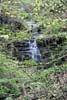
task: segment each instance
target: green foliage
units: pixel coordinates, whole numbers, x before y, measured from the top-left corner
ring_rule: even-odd
[[[19,62],[17,61],[13,61],[15,60],[10,59],[10,57],[2,53],[0,53],[0,67],[1,71],[0,69],[1,76],[0,74],[1,77],[0,78],[4,78],[8,80],[8,78],[11,79],[15,80],[13,79],[19,79],[19,81],[21,77],[23,81],[26,76],[28,79],[27,75],[23,72],[24,71],[19,68],[20,67]],[[21,66],[22,68],[23,66],[24,65]]]
[[[34,7],[32,16],[33,15],[34,16],[33,19],[34,19],[44,26],[44,30],[41,31],[45,33],[50,33],[51,31],[52,34],[55,33],[61,28],[65,26],[64,24],[65,22],[63,24],[62,18],[65,18],[66,14],[64,17],[62,17],[64,13],[65,15],[66,10],[66,6],[64,2],[66,1],[62,2],[64,1],[58,0],[59,1],[55,0],[56,1],[48,0],[49,1],[45,0],[35,0],[33,5]]]
[[[57,19],[53,21],[48,25],[47,24],[47,29],[51,28],[51,32],[52,34],[56,34],[59,33],[60,30],[64,28],[66,28],[66,26],[65,21],[67,20],[59,20]],[[48,31],[49,31],[49,30],[48,29]]]
[[[11,38],[14,40],[26,40],[31,39],[32,35],[31,33],[28,33],[25,31],[26,32],[22,31],[18,31],[20,32],[16,32],[16,36],[13,35]]]
[[[5,93],[6,91],[5,87],[4,86],[0,86],[0,95]]]
[[[24,11],[19,13],[19,17],[22,19],[28,18],[29,16],[30,15],[26,12]]]
[[[65,4],[63,4],[63,2],[61,0],[55,0],[56,1],[48,0],[48,1],[47,0],[35,0],[33,5],[34,5],[34,12],[35,12],[35,15],[39,15],[42,16],[42,17],[45,16],[46,17],[47,16],[48,18],[53,15],[53,14],[56,15],[62,13],[66,8]],[[49,16],[49,14],[51,15]],[[44,15],[42,16],[42,15]],[[45,11],[45,12],[44,12]]]
[[[4,96],[5,97],[9,95],[10,96],[16,97],[16,96],[20,95],[20,92],[18,87],[16,83],[14,82],[16,81],[11,81],[13,82],[9,81],[9,82],[6,82],[2,83],[4,82],[0,83],[0,97]]]
[[[6,25],[4,25],[3,27],[0,27],[0,35],[10,35],[11,33],[10,30],[5,28],[4,26]],[[4,27],[4,28],[3,28]]]
[[[9,87],[10,88],[8,88],[10,92],[9,96],[11,94],[12,95],[16,97],[16,96],[20,95],[20,91],[17,85],[14,81],[9,81],[11,82],[7,83]]]
[[[27,1],[21,0],[12,0],[14,1],[8,0],[9,1],[6,0],[5,1],[1,1],[0,5],[0,9],[3,10],[0,12],[4,15],[10,16],[16,18],[16,17],[19,18],[23,19],[28,16],[28,12],[27,14],[24,10],[21,10],[25,8],[23,7],[29,3],[30,5],[31,1],[32,0],[25,0]],[[22,8],[21,6],[22,4]],[[2,9],[2,8],[3,8],[4,9]]]
[[[20,62],[7,55],[6,54],[4,49],[7,42],[3,43],[4,42],[3,40],[0,50],[1,48],[0,53],[0,97],[8,97],[6,100],[12,99],[9,97],[17,97],[21,95],[20,88],[24,83],[25,90],[29,89],[30,93],[29,91],[28,96],[24,96],[23,100],[30,100],[30,98],[34,97],[38,97],[41,95],[45,95],[44,98],[46,100],[66,100],[67,88],[66,80],[67,76],[67,63],[65,62],[60,65],[56,65],[55,62],[59,61],[62,55],[63,58],[65,53],[66,56],[66,54],[64,50],[66,50],[67,49],[67,45],[63,44],[64,43],[59,43],[59,45],[55,44],[56,47],[55,48],[46,46],[45,48],[47,48],[46,51],[47,53],[48,49],[49,49],[51,53],[50,59],[51,60],[47,62],[47,65],[52,62],[53,63],[51,67],[52,68],[50,68],[44,69],[46,65],[45,66],[46,62],[42,62],[45,63],[40,65],[33,60],[27,60]],[[67,19],[64,19],[62,16],[66,10],[67,9],[66,0],[35,0],[33,4],[32,2],[33,9],[31,13],[31,14],[26,12],[25,10],[20,9],[20,4],[21,6],[22,2],[29,4],[29,1],[31,4],[31,0],[6,0],[2,2],[1,1],[0,7],[1,11],[1,15],[2,15],[15,18],[19,18],[25,20],[27,19],[28,20],[31,18],[36,21],[43,26],[41,27],[40,27],[43,37],[43,39],[45,35],[45,39],[50,36],[55,38],[58,42],[58,38],[61,36],[62,39],[66,39],[64,42],[65,43],[67,42],[67,30],[66,32],[67,26]],[[22,30],[17,30],[17,32],[12,32],[10,31],[10,27],[8,24],[4,24],[4,22],[2,26],[0,23],[0,35],[8,35],[9,37],[8,42],[14,41],[17,40],[17,41],[30,40],[32,37],[32,33],[30,32],[26,32],[28,31],[27,24],[25,23],[23,23],[27,29],[24,30],[24,26]],[[41,48],[43,54],[45,57],[45,49]],[[58,53],[58,57],[57,58],[54,54],[54,52],[56,52]],[[37,41],[41,44],[43,44],[43,42],[41,40]],[[41,69],[38,70],[39,66]],[[12,24],[10,24],[13,26],[16,26]],[[4,52],[2,51],[3,49],[4,51]],[[67,59],[66,57],[64,58]],[[30,87],[32,88],[29,88]],[[22,100],[22,97],[21,99]]]
[[[37,63],[33,60],[26,60],[21,63],[24,65],[26,65],[32,67],[33,66],[37,66]]]

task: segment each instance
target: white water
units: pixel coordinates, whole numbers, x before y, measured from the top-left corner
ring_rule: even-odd
[[[35,61],[39,61],[41,56],[40,52],[37,46],[36,39],[38,35],[37,29],[35,28],[33,28],[38,25],[36,24],[32,21],[29,22],[29,27],[31,28],[32,32],[32,40],[29,41],[29,51],[31,54],[32,59]],[[32,26],[33,26],[33,27],[32,27]]]

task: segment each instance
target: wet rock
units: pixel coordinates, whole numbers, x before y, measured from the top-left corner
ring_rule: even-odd
[[[7,49],[8,49],[9,54],[11,53],[13,57],[16,57],[19,61],[26,60],[30,59],[30,53],[28,52],[29,51],[29,43],[28,42],[29,42],[27,39],[26,41],[15,41],[7,44]],[[12,52],[12,53],[11,52]]]
[[[40,52],[42,57],[41,57],[41,60],[44,65],[44,68],[49,68],[49,67],[54,66],[55,63],[56,65],[61,65],[63,63],[67,61],[67,59],[66,56],[63,56],[64,55],[67,55],[63,53],[62,54],[61,53],[63,50],[64,47],[63,46],[64,46],[64,43],[66,42],[66,37],[63,36],[59,36],[59,37],[50,37],[50,38],[47,38],[45,39],[44,37],[43,39],[39,39],[37,40],[37,45],[38,45],[38,47],[40,49]],[[62,56],[59,58],[59,56]],[[66,52],[66,51],[65,51]],[[61,55],[60,54],[61,54]]]

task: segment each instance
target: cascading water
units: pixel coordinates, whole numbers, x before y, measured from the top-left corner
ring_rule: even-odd
[[[36,25],[33,21],[30,21],[29,24],[32,31],[32,40],[29,41],[29,51],[33,60],[35,61],[39,61],[41,57],[40,51],[39,50],[37,46],[37,42],[36,42],[38,34],[37,29],[36,29],[32,27]]]
[[[35,39],[30,41],[29,42],[29,46],[30,50],[29,51],[31,52],[31,56],[33,60],[38,61],[39,60],[41,55],[40,54],[39,50],[37,46],[36,40]]]

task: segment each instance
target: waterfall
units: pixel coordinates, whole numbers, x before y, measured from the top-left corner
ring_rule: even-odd
[[[40,54],[39,50],[37,46],[36,40],[35,39],[31,41],[30,39],[29,44],[29,48],[30,50],[29,51],[31,52],[31,56],[34,61],[38,61],[39,60],[41,55]]]
[[[31,58],[35,61],[39,61],[41,57],[40,51],[39,50],[37,46],[37,42],[35,41],[38,39],[36,39],[38,35],[37,29],[32,27],[36,26],[36,24],[32,21],[30,21],[29,24],[30,26],[29,27],[31,28],[32,32],[32,40],[29,40],[29,51],[31,55]]]

